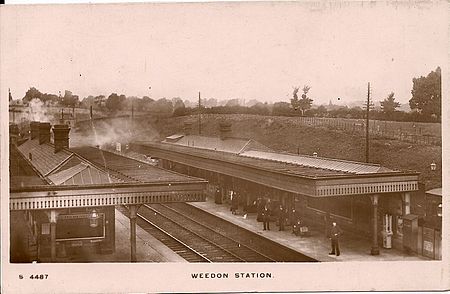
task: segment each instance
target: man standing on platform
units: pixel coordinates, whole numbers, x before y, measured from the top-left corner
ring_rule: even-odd
[[[284,231],[284,225],[286,216],[285,214],[285,210],[282,205],[280,205],[278,214],[279,226],[279,231]]]
[[[270,230],[269,224],[270,222],[270,212],[266,205],[263,210],[262,212],[263,220],[263,226],[264,230]]]
[[[334,255],[338,256],[340,255],[339,242],[339,236],[340,236],[342,232],[340,228],[337,226],[336,222],[333,222],[329,234],[329,238],[331,239],[331,243],[332,251],[328,254],[330,255]]]

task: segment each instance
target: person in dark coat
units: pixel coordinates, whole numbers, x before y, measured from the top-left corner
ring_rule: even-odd
[[[292,227],[292,233],[295,234],[297,233],[295,232],[299,230],[298,224],[299,225],[300,223],[300,216],[298,212],[294,209],[293,209],[290,216],[290,223]]]
[[[284,229],[285,219],[286,217],[285,210],[282,205],[280,205],[278,213],[279,229],[279,231],[283,231]]]
[[[266,230],[270,230],[269,224],[270,222],[270,210],[265,206],[262,212],[263,220],[263,229]]]
[[[259,196],[256,202],[257,202],[257,220],[258,222],[263,221],[263,217],[264,205],[263,199],[260,197]]]
[[[339,256],[340,254],[339,242],[339,238],[342,233],[341,229],[337,226],[336,222],[333,222],[329,232],[329,237],[331,241],[331,243],[332,251],[328,254],[330,255],[334,255]]]
[[[238,209],[238,203],[239,199],[238,198],[238,194],[236,192],[232,192],[231,197],[232,197],[231,200],[231,208],[232,214],[236,214],[236,213]]]
[[[295,226],[293,225],[296,224],[298,217],[299,219],[299,214],[295,209],[294,207],[291,212],[289,217],[289,221],[291,226]]]

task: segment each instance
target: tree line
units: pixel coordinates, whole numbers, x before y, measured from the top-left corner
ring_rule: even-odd
[[[191,115],[200,113],[211,114],[248,114],[282,116],[297,116],[320,117],[347,118],[360,119],[365,118],[366,110],[362,105],[354,107],[331,105],[322,105],[314,108],[312,104],[313,100],[308,96],[311,86],[306,85],[301,89],[302,93],[299,98],[300,87],[294,85],[290,102],[283,101],[272,103],[263,103],[255,100],[251,101],[252,106],[243,106],[238,99],[231,99],[221,106],[215,98],[201,99],[200,105],[177,97],[171,99],[163,98],[155,100],[147,96],[139,97],[132,96],[128,97],[122,94],[112,93],[107,97],[103,95],[85,97],[80,101],[79,96],[67,90],[61,95],[42,93],[34,87],[30,88],[22,99],[22,104],[27,104],[33,99],[38,99],[48,105],[68,107],[78,107],[99,109],[113,114],[120,111],[133,109],[140,112],[149,112],[177,116]],[[436,70],[432,71],[426,76],[422,76],[418,78],[413,78],[412,96],[409,102],[411,112],[398,111],[400,104],[396,101],[394,92],[389,93],[381,103],[379,109],[370,109],[369,114],[371,119],[402,121],[438,122],[441,118],[441,70],[439,66]]]

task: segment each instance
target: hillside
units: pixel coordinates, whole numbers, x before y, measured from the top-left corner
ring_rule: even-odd
[[[346,132],[327,126],[309,126],[299,125],[294,119],[286,117],[243,115],[203,115],[202,120],[202,135],[219,136],[218,128],[219,122],[225,120],[232,123],[232,136],[251,138],[275,150],[311,155],[316,152],[321,156],[357,161],[365,161],[365,137],[361,134]],[[442,186],[442,176],[441,166],[442,157],[442,146],[422,145],[396,140],[391,140],[379,138],[371,138],[370,145],[370,162],[379,164],[393,169],[408,170],[414,170],[420,172],[420,181],[425,184],[425,189],[429,189]],[[130,134],[129,138],[133,137],[140,140],[157,140],[176,133],[182,133],[184,121],[189,121],[193,123],[192,128],[192,133],[198,133],[198,121],[196,116],[167,118],[145,117],[136,118],[130,135],[131,125],[128,121],[124,122],[119,119],[112,119],[107,122],[96,123],[97,134],[107,132],[111,133],[111,129],[115,129],[115,133]],[[430,166],[432,162],[438,163],[436,171],[431,171]],[[86,126],[83,135],[86,140]],[[126,126],[127,130],[118,130]],[[119,134],[119,138],[124,136]]]

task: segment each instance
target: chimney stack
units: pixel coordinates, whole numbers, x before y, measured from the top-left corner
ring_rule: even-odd
[[[39,124],[41,124],[37,121],[32,121],[30,124],[30,137],[32,140],[38,137],[39,135]]]
[[[192,124],[191,122],[184,122],[184,133],[185,135],[189,135],[191,134]]]
[[[51,127],[50,123],[46,122],[40,123],[39,124],[39,144],[49,143],[50,141],[50,131]]]
[[[60,151],[64,149],[62,148],[69,148],[69,135],[70,129],[68,125],[66,124],[58,124],[53,126],[54,140],[55,153],[59,152]]]
[[[220,134],[220,138],[221,140],[225,140],[226,138],[230,137],[231,133],[231,123],[225,122],[220,122],[219,125]]]
[[[19,135],[20,132],[17,124],[13,123],[11,124],[9,124],[9,133],[10,143],[14,145],[17,145],[17,142]]]

